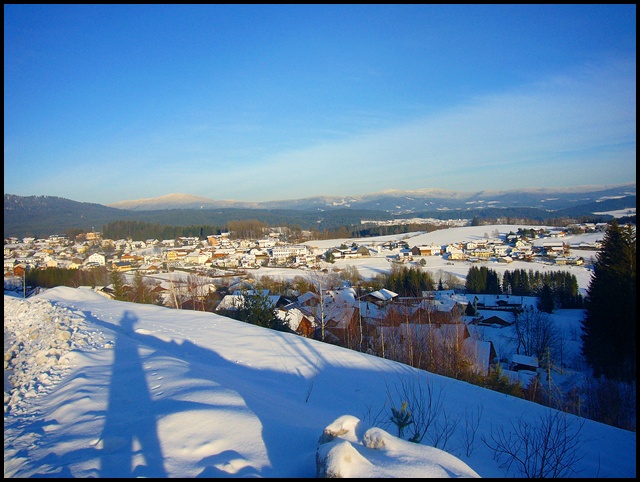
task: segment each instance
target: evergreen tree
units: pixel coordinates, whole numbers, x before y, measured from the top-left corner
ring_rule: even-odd
[[[543,312],[547,313],[551,313],[555,310],[555,305],[551,288],[548,284],[544,284],[541,291],[538,303],[538,309]]]
[[[152,287],[147,284],[144,279],[140,271],[136,270],[134,274],[133,281],[132,291],[131,296],[131,301],[138,303],[148,304],[152,304],[154,301],[154,299],[152,291]]]
[[[109,281],[114,292],[114,299],[122,301],[127,301],[127,291],[125,285],[125,279],[123,274],[115,269],[113,269],[109,274]]]
[[[636,381],[636,237],[635,226],[620,227],[615,219],[604,234],[602,250],[597,254],[592,278],[589,285],[585,302],[586,313],[582,323],[582,352],[597,377],[604,375],[607,379],[619,379],[625,381]]]
[[[276,314],[276,310],[269,297],[266,291],[259,290],[250,294],[246,291],[243,292],[243,301],[237,312],[238,319],[255,325],[273,329],[280,331],[291,331],[287,322],[282,321]]]
[[[508,295],[513,294],[514,279],[515,275],[508,270],[505,270],[502,277],[502,286],[501,288],[503,293]]]
[[[399,410],[394,407],[391,407],[392,415],[389,420],[397,426],[398,432],[398,437],[403,438],[404,428],[413,423],[412,419],[412,415],[406,406],[408,405],[406,401],[403,401]]]
[[[144,303],[143,299],[144,297],[144,281],[141,272],[137,269],[134,274],[132,286],[132,291],[131,293],[132,297],[131,301],[139,303]]]
[[[502,293],[502,286],[497,272],[484,266],[479,267],[473,266],[469,269],[466,279],[465,286],[467,293],[498,294]]]
[[[386,287],[402,296],[406,296],[417,297],[421,296],[423,291],[432,291],[434,288],[434,282],[430,272],[413,267],[409,268],[403,267],[401,268],[393,267],[391,272],[388,276],[385,283]]]
[[[491,269],[486,268],[482,267],[486,270],[487,275],[486,276],[486,293],[491,294],[501,294],[501,287],[499,277],[497,272]]]
[[[484,272],[479,268],[475,266],[471,266],[466,277],[465,288],[468,293],[486,293],[486,272]]]
[[[477,316],[478,314],[477,306],[475,301],[475,299],[473,303],[469,302],[465,310],[465,315],[468,316]]]

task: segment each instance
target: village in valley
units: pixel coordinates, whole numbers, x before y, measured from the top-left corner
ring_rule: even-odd
[[[299,335],[401,361],[413,366],[424,364],[424,346],[436,344],[450,352],[452,344],[476,374],[486,377],[498,361],[510,379],[525,386],[545,375],[551,360],[540,360],[521,351],[513,333],[514,316],[536,308],[537,297],[464,293],[464,283],[449,277],[435,289],[413,297],[401,296],[383,287],[374,290],[363,278],[357,284],[342,274],[350,272],[348,262],[385,259],[389,270],[425,266],[430,259],[439,258],[447,265],[462,264],[469,266],[491,263],[508,265],[515,260],[557,266],[584,266],[585,258],[580,252],[594,253],[599,247],[599,242],[573,244],[562,240],[569,233],[602,233],[607,225],[577,224],[561,229],[522,227],[501,237],[496,230],[479,239],[446,244],[412,245],[410,238],[400,239],[362,238],[347,244],[338,240],[337,246],[325,247],[330,241],[289,243],[286,228],[272,228],[260,240],[238,239],[231,233],[163,240],[104,239],[98,232],[90,232],[71,240],[63,236],[51,236],[45,239],[5,239],[5,288],[13,289],[26,296],[40,289],[23,285],[27,272],[50,268],[77,270],[99,269],[122,273],[127,285],[131,287],[133,276],[141,276],[153,291],[155,303],[173,308],[205,310],[229,316],[242,307],[246,296],[262,296],[288,328]],[[308,289],[302,293],[294,283],[282,283],[282,289],[268,290],[258,280],[263,272],[266,278],[273,268],[290,270],[306,281]],[[574,319],[562,335],[563,345],[579,343]],[[106,283],[100,286],[84,286],[109,298],[114,298],[114,287]],[[557,363],[560,371],[570,365],[569,356]],[[216,305],[204,303],[213,298]],[[587,256],[587,265],[594,260]]]
[[[102,266],[125,273],[137,271],[147,275],[179,269],[194,271],[214,277],[221,274],[269,266],[314,269],[327,260],[373,257],[386,257],[400,263],[406,263],[427,256],[439,256],[452,261],[477,261],[493,259],[506,264],[514,260],[528,260],[544,258],[557,265],[581,265],[586,260],[578,254],[580,249],[596,250],[600,247],[598,242],[575,245],[563,242],[563,237],[570,233],[604,232],[607,223],[572,224],[566,228],[526,228],[503,237],[494,232],[479,240],[438,245],[410,245],[404,240],[372,241],[362,238],[348,246],[341,244],[328,249],[315,246],[313,241],[293,244],[287,241],[287,228],[270,228],[263,238],[255,240],[237,239],[227,232],[209,235],[204,240],[197,237],[180,237],[173,239],[135,241],[131,239],[106,239],[98,232],[82,233],[72,240],[63,235],[52,235],[44,239],[7,237],[4,243],[4,277],[22,276],[24,270],[54,268],[73,269],[89,269]],[[544,239],[542,245],[532,243],[536,239]]]

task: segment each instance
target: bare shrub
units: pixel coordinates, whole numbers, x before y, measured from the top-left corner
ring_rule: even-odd
[[[430,440],[433,446],[442,450],[447,451],[448,449],[448,444],[453,434],[461,421],[462,415],[456,418],[449,414],[443,408],[442,415],[436,422],[433,429],[430,434]]]
[[[465,453],[467,457],[471,456],[473,452],[475,444],[475,440],[477,432],[483,412],[483,406],[481,403],[477,408],[476,412],[471,411],[470,414],[465,407],[464,425],[464,429],[462,433],[462,444],[465,450]]]
[[[636,432],[636,382],[628,383],[620,381],[610,380],[604,377],[596,379],[588,379],[586,386],[583,391],[585,402],[582,408],[582,414],[588,418],[610,425]]]
[[[387,403],[385,402],[383,406],[376,411],[374,411],[372,406],[370,405],[367,406],[361,418],[361,420],[370,426],[375,427],[382,427],[388,424],[386,422],[387,415],[386,411]]]
[[[516,476],[523,476],[528,478],[567,477],[578,474],[573,468],[585,455],[580,455],[582,443],[580,433],[585,421],[559,411],[546,411],[544,415],[540,414],[536,421],[528,422],[521,418],[517,418],[515,423],[510,421],[512,431],[506,432],[502,426],[495,431],[492,429],[489,437],[482,435],[482,442],[494,453],[494,459],[498,462],[500,467],[506,469],[508,473],[513,470]]]
[[[387,393],[392,407],[403,406],[411,415],[409,427],[409,441],[420,443],[430,429],[436,430],[435,420],[443,413],[443,404],[444,392],[434,390],[433,381],[429,379],[426,372],[419,372],[414,376],[402,378],[395,387],[395,393],[391,393],[390,389],[387,385]],[[437,436],[437,440],[444,440],[444,436]],[[447,430],[449,425],[445,424]],[[438,429],[438,433],[443,431]]]

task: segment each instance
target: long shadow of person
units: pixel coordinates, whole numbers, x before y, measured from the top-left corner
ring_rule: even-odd
[[[136,340],[128,336],[116,335],[114,357],[106,419],[101,438],[101,457],[100,477],[167,477],[161,445],[159,441],[154,403],[151,398]],[[131,312],[125,311],[121,324],[125,333],[132,333],[137,319]],[[146,465],[141,463],[142,457]]]
[[[338,416],[331,407],[334,400],[354,397],[353,385],[327,379],[317,380],[314,375],[304,374],[294,368],[285,370],[254,367],[233,359],[234,350],[228,351],[232,358],[225,358],[215,349],[204,347],[188,339],[165,340],[144,330],[135,331],[134,325],[138,320],[131,312],[125,312],[118,328],[87,313],[87,319],[116,333],[115,354],[109,399],[99,455],[101,462],[100,477],[129,477],[134,476],[167,477],[165,465],[169,466],[169,457],[164,457],[160,445],[157,421],[180,412],[215,410],[218,405],[227,403],[217,400],[217,391],[233,390],[241,399],[249,414],[256,416],[257,436],[264,445],[267,464],[263,466],[260,457],[255,458],[243,447],[200,454],[201,458],[192,465],[200,471],[194,477],[272,477],[276,475],[315,477],[315,444],[317,432]],[[189,369],[183,376],[194,380],[194,386],[187,391],[191,395],[167,396],[152,401],[138,349],[185,361]],[[268,350],[299,358],[302,365],[319,364],[321,357],[314,344],[304,343],[295,335],[273,332],[238,330],[246,346],[239,353],[248,345],[264,347],[265,339],[270,340]],[[324,397],[328,412],[322,414],[323,421],[315,421],[315,412],[309,414],[309,421],[304,423],[308,437],[282,437],[287,431],[300,432],[299,419],[295,417],[282,421],[282,411],[300,410],[298,399],[310,396],[310,380],[315,381],[314,393],[330,393]],[[356,369],[361,384],[365,386],[379,380],[379,371]],[[350,380],[356,377],[348,367],[342,367],[340,380]],[[210,430],[208,442],[215,442],[216,426]],[[274,410],[265,400],[265,393],[278,408]],[[197,427],[200,436],[209,431],[207,427]],[[208,398],[202,400],[201,391],[209,391]],[[84,454],[76,453],[66,458],[76,459]],[[143,457],[146,463],[131,467]],[[197,379],[204,380],[207,384],[195,383]],[[301,447],[301,440],[310,441]],[[146,352],[141,350],[142,358],[146,358]],[[133,445],[137,439],[139,447]]]

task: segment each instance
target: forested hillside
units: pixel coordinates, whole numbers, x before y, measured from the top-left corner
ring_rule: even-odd
[[[382,220],[393,219],[390,214],[380,211],[341,209],[326,212],[293,210],[237,209],[217,209],[213,210],[199,209],[175,209],[155,211],[127,211],[90,203],[81,203],[62,198],[47,196],[32,196],[26,197],[4,194],[4,237],[23,237],[27,236],[46,237],[52,234],[71,234],[95,230],[103,231],[106,225],[118,221],[139,221],[162,226],[156,236],[148,237],[162,237],[162,230],[167,226],[183,227],[190,226],[209,226],[226,227],[229,221],[254,219],[266,223],[270,226],[296,226],[301,229],[330,230],[345,226],[359,225],[361,219]]]
[[[394,215],[386,211],[342,207],[324,210],[276,209],[170,209],[147,211],[132,211],[112,208],[94,203],[83,203],[52,196],[21,196],[4,194],[4,237],[46,237],[52,234],[66,234],[71,237],[81,232],[113,230],[108,237],[119,238],[123,234],[113,223],[125,221],[142,222],[156,226],[152,229],[145,225],[143,235],[136,230],[129,235],[133,237],[139,235],[141,239],[171,237],[178,235],[203,235],[193,232],[192,226],[211,228],[206,234],[214,234],[218,230],[228,229],[229,221],[256,220],[272,227],[285,226],[296,229],[317,231],[320,238],[334,235],[347,236],[369,236],[391,234],[424,228],[415,225],[410,227],[362,225],[362,220],[381,221],[412,217],[430,219],[476,219],[489,222],[521,222],[554,225],[565,225],[569,219],[580,222],[602,222],[612,219],[611,215],[596,215],[592,213],[635,207],[635,196],[611,199],[556,211],[524,207],[493,207],[414,212]],[[186,231],[179,228],[189,227]]]

